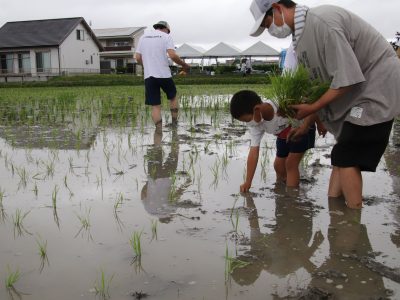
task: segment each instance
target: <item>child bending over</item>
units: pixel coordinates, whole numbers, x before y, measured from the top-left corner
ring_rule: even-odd
[[[318,130],[321,135],[325,136],[326,130],[322,124],[315,115],[308,116],[299,127],[295,128],[291,127],[288,119],[277,115],[277,108],[273,102],[269,100],[263,102],[259,96],[255,92],[248,90],[243,90],[234,94],[230,103],[230,110],[232,117],[240,121],[247,123],[251,137],[251,145],[247,160],[247,169],[246,180],[240,187],[240,192],[246,192],[250,189],[257,165],[259,156],[260,142],[265,132],[273,134],[277,137],[276,142],[277,153],[274,163],[274,167],[278,181],[286,182],[286,186],[291,187],[298,187],[300,178],[299,165],[306,150],[314,147],[315,139],[315,124],[317,121]]]

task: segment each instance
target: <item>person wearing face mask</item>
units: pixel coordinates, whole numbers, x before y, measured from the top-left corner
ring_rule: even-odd
[[[301,104],[292,106],[299,120],[316,113],[329,131],[337,139],[331,154],[332,171],[327,196],[345,200],[348,208],[362,208],[362,171],[375,172],[388,143],[394,118],[400,115],[400,62],[391,46],[379,32],[358,16],[342,8],[331,5],[323,5],[311,8],[297,4],[290,0],[253,0],[250,7],[255,23],[250,33],[253,36],[259,36],[267,27],[269,34],[278,38],[292,37],[293,46],[299,62],[308,69],[312,80],[316,79],[322,82],[331,82],[330,88],[313,104]]]
[[[230,110],[232,117],[247,124],[251,138],[250,148],[247,160],[247,168],[245,181],[240,187],[240,192],[248,192],[251,187],[253,178],[255,173],[259,157],[260,143],[264,133],[268,133],[273,134],[277,137],[276,144],[277,151],[274,163],[274,167],[276,174],[277,182],[285,182],[287,187],[298,187],[300,178],[299,165],[306,150],[314,147],[315,139],[315,126],[316,116],[313,115],[305,119],[303,123],[297,128],[292,128],[288,119],[277,115],[277,108],[273,102],[269,100],[263,102],[256,92],[248,90],[241,90],[233,95],[230,102]]]

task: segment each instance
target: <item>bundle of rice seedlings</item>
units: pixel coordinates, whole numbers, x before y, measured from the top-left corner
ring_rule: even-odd
[[[278,108],[281,114],[290,118],[294,117],[295,113],[289,106],[292,105],[306,103],[312,103],[316,101],[329,89],[330,83],[322,83],[318,81],[311,81],[308,70],[304,66],[300,65],[294,70],[287,70],[281,75],[271,76],[271,82],[272,100]]]

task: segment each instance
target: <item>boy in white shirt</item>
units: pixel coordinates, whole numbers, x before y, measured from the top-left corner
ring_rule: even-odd
[[[232,117],[240,121],[247,123],[251,137],[251,145],[247,160],[247,167],[246,180],[240,187],[240,192],[248,192],[251,186],[257,165],[259,156],[260,142],[265,132],[278,136],[276,142],[277,151],[274,163],[274,168],[276,172],[277,181],[284,181],[288,187],[298,187],[300,178],[299,165],[301,160],[306,150],[314,147],[315,139],[315,124],[317,117],[314,115],[308,117],[304,121],[298,128],[292,128],[289,123],[288,119],[277,115],[277,109],[273,102],[268,100],[264,103],[255,91],[243,90],[234,94],[230,103],[230,110]],[[327,132],[319,128],[319,132],[325,133]]]

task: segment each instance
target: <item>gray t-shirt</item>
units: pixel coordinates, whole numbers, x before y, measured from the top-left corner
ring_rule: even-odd
[[[324,81],[331,81],[331,89],[354,85],[352,90],[341,98],[336,100],[318,112],[319,116],[331,133],[337,138],[341,131],[342,125],[346,121],[363,126],[373,125],[391,120],[400,114],[400,62],[391,46],[380,33],[376,31],[373,27],[356,15],[339,7],[328,5],[308,9],[304,30],[299,39],[295,50],[299,61],[309,69],[312,79],[318,79]]]

